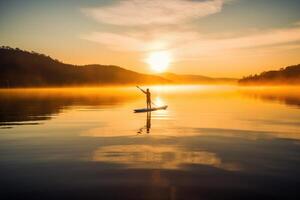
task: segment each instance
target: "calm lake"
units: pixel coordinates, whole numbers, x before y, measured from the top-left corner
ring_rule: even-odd
[[[155,105],[169,105],[168,109],[149,113],[133,113],[133,109],[145,107],[146,102],[144,94],[134,87],[112,88],[35,89],[0,90],[0,195],[12,199],[173,199],[300,199],[300,87],[266,87],[210,86],[156,86],[150,88]]]

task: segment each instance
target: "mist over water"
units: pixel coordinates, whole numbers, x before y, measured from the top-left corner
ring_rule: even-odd
[[[55,199],[59,198],[88,199],[106,199],[110,198],[135,199],[260,199],[283,199],[300,197],[298,191],[300,172],[300,87],[249,87],[227,86],[155,86],[150,88],[155,105],[169,105],[168,109],[154,112],[137,114],[133,113],[134,109],[147,107],[144,94],[132,87],[88,88],[44,89],[28,89],[0,90],[0,153],[0,168],[2,195],[13,198],[30,198]]]

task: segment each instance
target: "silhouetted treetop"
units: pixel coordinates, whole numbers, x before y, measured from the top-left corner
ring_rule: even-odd
[[[270,71],[265,71],[258,75],[257,74],[242,78],[239,82],[241,84],[300,84],[300,64],[296,65],[290,66],[283,68],[281,68],[277,71],[274,70]]]

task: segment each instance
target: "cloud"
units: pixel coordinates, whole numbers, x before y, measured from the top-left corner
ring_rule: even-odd
[[[203,1],[181,0],[124,0],[117,3],[109,5],[99,7],[95,8],[83,8],[82,11],[87,15],[92,17],[98,21],[103,23],[116,25],[129,26],[143,25],[154,24],[175,24],[199,17],[203,17],[217,13],[221,11],[223,5],[225,0],[207,0]]]
[[[222,32],[209,35],[204,35],[199,32],[197,27],[185,22],[192,19],[211,15],[220,12],[225,3],[232,2],[233,0],[167,0],[124,0],[112,4],[100,7],[82,9],[83,12],[102,23],[115,25],[121,27],[121,31],[110,31],[107,28],[106,31],[89,33],[81,35],[81,38],[90,41],[99,43],[115,51],[128,51],[143,52],[168,50],[173,56],[177,60],[201,59],[201,57],[221,55],[239,52],[244,52],[245,48],[249,54],[261,52],[270,52],[290,49],[299,47],[287,43],[300,41],[300,25],[298,22],[289,28],[276,29],[264,31],[258,30],[255,32],[251,31],[243,35],[226,36]]]
[[[244,36],[236,37],[238,36],[222,38],[210,38],[192,30],[166,30],[154,31],[150,34],[142,31],[136,32],[117,33],[105,32],[96,32],[89,34],[83,35],[82,38],[91,41],[97,42],[105,45],[113,50],[122,51],[133,51],[142,52],[164,50],[168,50],[175,54],[178,59],[190,58],[202,56],[213,55],[233,50],[248,49],[262,47],[276,49],[273,45],[283,45],[292,42],[300,41],[300,27],[293,27],[295,28],[277,29],[266,31],[260,31]]]
[[[99,43],[105,45],[109,48],[113,50],[122,51],[142,51],[146,49],[147,44],[143,43],[142,39],[135,38],[127,35],[107,32],[93,32],[93,33],[82,35],[81,38],[90,41]]]
[[[151,31],[151,33],[148,32],[146,33],[142,31],[134,32],[117,33],[111,32],[95,32],[88,34],[82,35],[81,38],[90,41],[99,43],[105,45],[109,48],[113,50],[122,51],[138,51],[142,52],[151,51],[167,50],[175,48],[188,42],[196,40],[198,37],[198,33],[191,31],[173,31],[167,30],[163,31],[162,30],[158,31]]]
[[[295,45],[292,46],[288,43],[300,41],[300,27],[294,27],[296,28],[277,29],[266,31],[259,31],[255,33],[244,36],[237,37],[216,39],[206,38],[199,38],[191,43],[187,43],[179,47],[176,51],[179,57],[191,58],[195,57],[213,55],[220,54],[224,54],[229,51],[248,50],[248,52],[254,52],[258,49],[265,49],[269,52],[286,49],[285,46],[288,46],[288,50],[294,47],[297,48]],[[280,46],[280,48],[276,47]]]

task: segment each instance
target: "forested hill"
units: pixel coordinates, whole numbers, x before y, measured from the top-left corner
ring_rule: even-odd
[[[157,84],[170,83],[170,81],[164,78],[158,76],[142,74],[116,66],[110,65],[90,65],[80,66],[65,64],[48,56],[34,52],[29,52],[18,49],[13,49],[9,47],[0,47],[0,87],[44,87],[77,86],[93,86],[114,84],[112,85],[121,84]]]
[[[289,66],[276,71],[270,71],[264,72],[258,75],[253,75],[246,77],[243,78],[239,80],[239,83],[245,85],[272,85],[279,85],[290,84],[288,85],[295,84],[300,84],[300,64],[297,65]]]

